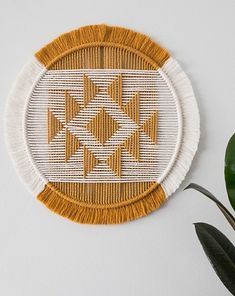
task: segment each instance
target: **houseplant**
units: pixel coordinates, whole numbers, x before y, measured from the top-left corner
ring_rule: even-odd
[[[209,224],[200,222],[201,223],[194,223],[195,227],[196,233],[202,246],[204,251],[213,267],[216,273],[227,289],[235,296],[235,248],[231,241],[221,232],[213,226]],[[235,133],[230,139],[226,149],[225,158],[225,168],[224,170],[225,180],[228,196],[231,205],[235,210]],[[206,196],[215,203],[229,223],[235,232],[235,218],[223,204],[211,193],[200,185],[194,183],[190,183],[185,189],[192,189],[196,190],[200,192]]]

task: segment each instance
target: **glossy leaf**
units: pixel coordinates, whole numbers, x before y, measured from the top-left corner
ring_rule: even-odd
[[[230,139],[228,144],[227,147],[225,155],[225,167],[224,171],[225,175],[225,180],[228,196],[231,204],[234,210],[235,210],[235,133]]]
[[[235,296],[235,249],[234,245],[230,242],[226,236],[217,229],[209,224],[203,223],[195,223],[195,227],[197,235],[203,248],[213,267],[218,276],[228,290]]]
[[[185,189],[194,189],[200,192],[216,203],[216,204],[223,214],[235,231],[235,219],[234,217],[222,203],[211,193],[206,189],[199,185],[194,183],[190,183]]]

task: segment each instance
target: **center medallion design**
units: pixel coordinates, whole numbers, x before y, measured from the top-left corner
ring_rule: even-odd
[[[156,149],[157,131],[157,110],[145,108],[144,100],[151,100],[146,95],[146,82],[142,81],[142,86],[138,86],[135,90],[135,84],[138,85],[136,79],[142,79],[137,76],[130,76],[129,80],[123,80],[122,73],[103,77],[98,74],[93,74],[85,73],[80,76],[80,80],[63,89],[49,89],[49,94],[51,98],[48,108],[48,144],[52,152],[49,159],[53,162],[61,163],[65,162],[69,168],[71,166],[69,174],[76,172],[85,179],[90,178],[98,174],[97,178],[103,174],[117,178],[121,178],[125,174],[129,175],[130,170],[144,170],[146,166],[150,166]],[[141,146],[143,142],[147,150],[143,157],[141,153]],[[60,156],[64,148],[64,152],[63,161]],[[156,104],[153,97],[152,107]],[[141,106],[141,97],[143,94],[143,102]],[[147,91],[151,96],[151,88]],[[59,154],[53,153],[57,149]],[[155,95],[156,89],[152,86]],[[55,147],[61,147],[60,151]],[[109,172],[113,172],[111,176]]]
[[[105,111],[103,107],[102,107],[100,112],[86,125],[86,127],[91,134],[94,135],[97,140],[103,145],[119,128],[119,124]]]

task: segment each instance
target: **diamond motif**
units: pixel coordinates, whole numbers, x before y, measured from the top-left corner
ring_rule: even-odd
[[[92,135],[94,135],[99,142],[103,145],[119,128],[119,124],[102,108],[98,114],[86,125],[86,127]]]

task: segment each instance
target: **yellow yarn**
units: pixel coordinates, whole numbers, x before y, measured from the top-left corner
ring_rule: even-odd
[[[79,66],[79,60],[83,58],[75,55],[74,60],[72,54],[80,49],[89,48],[90,52],[90,59],[94,62],[88,61],[86,62],[91,63],[88,68],[122,68],[124,64],[120,63],[112,64],[112,61],[108,63],[107,61],[97,61],[97,55],[103,56],[104,58],[109,59],[111,52],[108,50],[115,48],[119,48],[125,51],[120,53],[126,55],[127,59],[131,60],[131,53],[135,53],[146,62],[147,69],[160,68],[169,57],[169,52],[154,42],[148,37],[139,33],[125,28],[108,26],[106,25],[92,25],[90,26],[85,26],[60,36],[38,51],[35,55],[38,60],[47,68],[53,68],[53,66],[57,60],[70,53],[75,68],[86,68],[82,65],[84,58]],[[132,67],[125,67],[128,68],[140,69],[139,65],[133,59]],[[106,52],[102,54],[102,50],[106,50]],[[109,66],[104,66],[104,64],[109,64]],[[111,54],[115,53],[115,49]],[[65,66],[68,70],[69,66]],[[62,64],[60,68],[64,67]]]
[[[54,188],[51,184],[47,184],[44,189],[37,197],[42,203],[46,205],[50,210],[77,223],[88,224],[117,224],[125,222],[142,217],[148,214],[152,211],[160,207],[166,200],[165,194],[161,186],[161,185],[154,184],[154,189],[149,192],[149,190],[137,197],[135,201],[132,202],[131,199],[127,204],[123,203],[116,206],[109,207],[93,205],[89,206],[79,203],[73,200],[68,198],[59,191]]]
[[[135,124],[135,128],[120,144],[116,145],[114,150],[109,154],[105,160],[100,160],[93,151],[78,139],[71,131],[69,125],[74,125],[73,120],[94,102],[101,89],[87,74],[83,74],[83,78],[80,87],[83,92],[83,102],[78,102],[70,90],[58,89],[48,90],[49,102],[55,100],[55,110],[48,108],[48,140],[49,146],[59,134],[65,135],[64,154],[64,161],[69,164],[70,159],[82,147],[83,177],[85,180],[89,175],[99,164],[106,165],[121,181],[114,183],[99,183],[53,182],[48,183],[38,197],[49,209],[75,222],[97,224],[113,224],[125,222],[145,215],[157,208],[167,199],[160,184],[153,182],[121,182],[122,174],[122,156],[123,150],[130,155],[132,162],[141,162],[141,150],[140,133],[144,133],[152,145],[157,143],[157,111],[153,110],[140,122],[140,111],[141,95],[138,91],[134,91],[127,103],[123,104],[123,77],[121,73],[117,73],[105,90],[109,100],[113,103],[115,108]],[[169,57],[168,52],[146,36],[128,29],[103,25],[93,25],[84,27],[62,35],[40,50],[34,56],[49,70],[108,69],[155,70],[162,66]],[[109,140],[120,128],[118,121],[114,119],[105,108],[101,107],[83,127],[97,140],[99,145],[105,145]],[[56,97],[63,97],[64,119],[56,116],[56,112],[62,105],[56,106]],[[58,158],[53,159],[53,153],[49,157],[50,161],[59,163]]]

